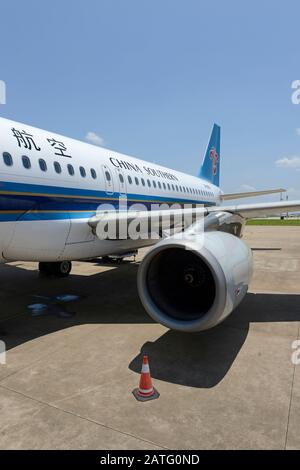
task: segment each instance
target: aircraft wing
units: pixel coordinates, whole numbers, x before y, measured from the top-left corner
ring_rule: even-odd
[[[229,206],[227,205],[223,205],[211,207],[207,209],[209,213],[214,212],[227,212],[239,215],[246,219],[262,216],[277,216],[283,213],[290,212],[295,212],[300,211],[300,200],[298,201],[285,201],[266,203],[244,204],[233,205]]]
[[[138,226],[138,233],[142,233],[149,234],[155,232],[162,234],[162,232],[173,228],[180,230],[185,229],[193,224],[198,220],[210,214],[217,213],[234,214],[246,219],[263,216],[277,216],[283,213],[300,211],[300,200],[298,201],[284,201],[280,202],[233,205],[224,205],[209,207],[202,206],[194,208],[167,209],[150,211],[122,211],[99,213],[89,220],[89,224],[93,230],[94,234],[102,238],[108,227],[113,228],[111,235],[105,237],[108,239],[122,239],[127,238],[128,234],[127,229],[131,227],[133,231]]]
[[[101,238],[106,233],[109,228],[112,230],[110,235],[107,238],[117,239],[122,238],[127,231],[131,227],[133,231],[137,227],[140,234],[160,233],[164,230],[176,228],[182,231],[184,219],[185,224],[185,228],[193,224],[196,220],[208,214],[207,208],[202,206],[198,207],[184,208],[146,211],[116,211],[99,213],[90,219],[89,223],[95,235]]]
[[[253,197],[267,195],[277,193],[281,193],[286,192],[286,190],[282,188],[277,188],[279,189],[274,189],[257,191],[253,191],[236,193],[229,193],[221,195],[221,200],[225,201],[226,200],[231,200],[235,199]]]

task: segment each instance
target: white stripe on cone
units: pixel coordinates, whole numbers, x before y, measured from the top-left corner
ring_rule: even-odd
[[[139,393],[144,394],[149,394],[153,392],[153,388],[149,389],[141,389],[140,388]]]

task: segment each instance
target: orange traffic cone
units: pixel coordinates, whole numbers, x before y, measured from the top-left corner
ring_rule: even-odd
[[[152,382],[148,359],[148,355],[143,355],[143,361],[140,380],[139,387],[133,390],[133,393],[136,399],[140,401],[146,401],[155,399],[160,396],[157,390],[153,387]]]

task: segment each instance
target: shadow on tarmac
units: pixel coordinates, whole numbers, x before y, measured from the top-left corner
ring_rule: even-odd
[[[136,278],[138,263],[125,263],[103,272],[86,276],[74,274],[65,279],[55,279],[39,278],[37,272],[25,270],[18,267],[9,265],[1,266],[0,273],[1,290],[0,331],[0,339],[4,340],[8,350],[28,341],[75,325],[86,324],[146,324],[154,323],[144,310],[140,302],[136,287]],[[250,322],[291,322],[300,320],[300,295],[270,294],[255,294],[249,293],[237,309],[220,325],[208,331],[191,334],[168,330],[154,342],[146,342],[142,347],[140,353],[129,363],[129,368],[136,373],[140,373],[143,354],[149,354],[151,361],[151,373],[153,378],[190,387],[207,388],[214,387],[223,379],[233,363],[247,337]],[[28,308],[36,295],[43,296],[80,296],[80,305],[78,300],[70,301],[65,308],[73,313],[70,317],[53,314],[32,316]],[[22,292],[18,293],[18,283],[22,284]]]

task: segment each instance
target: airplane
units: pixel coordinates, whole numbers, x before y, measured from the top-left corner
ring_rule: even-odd
[[[68,276],[72,267],[72,261],[125,253],[147,246],[151,247],[140,264],[137,277],[138,290],[143,306],[153,319],[171,329],[189,332],[206,330],[222,322],[245,297],[252,275],[252,252],[241,239],[246,220],[253,217],[278,214],[300,210],[300,201],[226,205],[226,201],[245,197],[284,192],[282,188],[250,192],[226,194],[220,189],[220,127],[214,124],[198,177],[192,176],[175,170],[4,118],[0,119],[0,262],[25,261],[37,261],[41,273],[63,277]],[[109,222],[130,224],[135,217],[140,226],[151,217],[162,213],[159,208],[162,204],[164,217],[155,218],[158,236],[154,237],[152,230],[145,228],[147,236],[134,238],[127,236],[100,236],[99,227]],[[174,219],[178,215],[191,215],[189,224],[176,226]],[[194,217],[201,214],[201,222]]]

